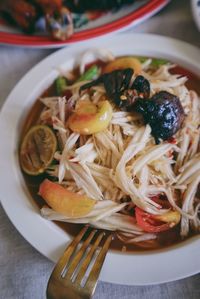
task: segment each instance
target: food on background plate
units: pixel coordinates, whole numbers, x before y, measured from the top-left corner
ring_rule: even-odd
[[[42,105],[39,115],[33,108],[28,116],[33,118],[30,125],[24,128],[19,154],[22,169],[29,187],[34,185],[33,197],[40,203],[42,216],[47,219],[56,221],[69,223],[84,224],[88,223],[95,227],[115,231],[121,245],[131,245],[143,248],[159,248],[176,242],[199,231],[200,227],[200,219],[199,215],[200,201],[198,190],[200,178],[200,155],[199,151],[200,123],[200,106],[198,94],[187,87],[192,79],[181,74],[172,63],[165,60],[131,56],[115,57],[108,51],[99,49],[92,52],[97,58],[91,64],[86,63],[88,52],[77,58],[77,65],[74,69],[61,74],[37,102],[35,106]],[[38,128],[49,128],[50,136],[40,134],[39,142],[33,132],[38,132]],[[43,156],[46,149],[48,155],[46,160]]]
[[[45,23],[42,27],[51,34],[53,38],[63,41],[67,39],[73,34],[74,30],[74,25],[72,13],[83,13],[87,11],[104,11],[112,9],[117,9],[124,5],[131,4],[136,0],[118,0],[104,1],[92,0],[94,1],[82,0],[77,1],[75,0],[21,0],[17,1],[9,0],[0,0],[0,12],[4,19],[5,19],[9,22],[13,23],[27,33],[34,33],[37,28],[41,27],[41,24]],[[40,18],[44,18],[44,22],[42,21],[40,25],[38,25]]]
[[[85,12],[83,11],[90,10],[104,10],[115,9],[119,8],[124,5],[131,4],[135,2],[135,0],[108,0],[110,1],[104,0],[100,0],[102,1],[96,0],[91,1],[89,0],[65,0],[64,2],[69,6],[72,11]]]

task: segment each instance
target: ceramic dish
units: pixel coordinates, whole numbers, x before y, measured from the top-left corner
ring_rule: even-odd
[[[195,22],[199,31],[200,31],[200,1],[198,0],[191,0],[191,6],[194,19]]]
[[[87,40],[91,38],[104,35],[116,31],[123,30],[131,26],[137,25],[139,23],[145,20],[153,15],[163,8],[171,0],[141,0],[133,4],[125,7],[124,7],[117,11],[110,12],[106,14],[89,14],[77,15],[73,18],[76,18],[75,25],[77,27],[73,36],[68,40],[64,42],[57,41],[53,40],[49,36],[43,35],[33,35],[33,36],[24,34],[14,28],[7,25],[4,21],[0,20],[0,43],[4,44],[17,45],[31,47],[48,47],[46,48],[60,47],[70,43]]]
[[[37,98],[55,79],[58,75],[56,68],[59,66],[64,69],[71,69],[77,56],[85,50],[93,47],[93,42],[89,41],[87,45],[81,44],[60,50],[45,59],[30,71],[25,76],[17,85],[11,93],[5,103],[0,116],[0,125],[1,129],[0,134],[1,143],[0,152],[0,162],[1,166],[0,179],[1,200],[3,207],[11,221],[28,242],[49,259],[56,262],[66,246],[69,240],[69,236],[55,224],[42,218],[26,187],[19,165],[18,156],[18,151],[19,133],[28,111]],[[117,252],[109,252],[101,275],[101,280],[109,282],[132,285],[143,285],[161,283],[175,280],[192,275],[200,271],[200,263],[199,254],[200,238],[196,236],[185,241],[179,244],[163,250],[147,252],[138,252],[129,254]],[[168,59],[184,67],[197,75],[200,75],[200,67],[197,63],[200,53],[198,49],[183,42],[168,38],[153,35],[137,34],[133,35],[128,34],[115,36],[110,40],[102,38],[95,43],[96,47],[100,47],[109,48],[116,56],[132,54],[144,56],[157,57]]]

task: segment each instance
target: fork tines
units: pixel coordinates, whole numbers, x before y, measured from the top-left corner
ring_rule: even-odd
[[[52,276],[57,277],[57,280],[62,280],[63,284],[67,284],[71,283],[75,287],[79,289],[83,289],[93,293],[95,289],[100,272],[105,258],[111,242],[114,236],[98,230],[89,228],[89,226],[85,226],[70,244],[66,250],[53,271]]]

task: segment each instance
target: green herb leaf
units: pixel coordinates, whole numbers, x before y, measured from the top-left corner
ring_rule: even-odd
[[[162,65],[164,65],[170,62],[165,59],[153,58],[152,59],[151,66],[154,67],[158,67]],[[149,58],[143,57],[138,57],[138,58],[141,63],[145,63]]]
[[[86,81],[93,80],[96,76],[97,78],[98,72],[99,74],[99,69],[97,65],[94,65],[90,67],[77,81],[77,82]]]
[[[67,86],[67,82],[66,78],[62,77],[58,77],[55,82],[56,90],[57,95],[60,96],[62,95]]]

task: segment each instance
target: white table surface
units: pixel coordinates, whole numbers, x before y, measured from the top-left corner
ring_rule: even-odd
[[[6,216],[2,208],[0,206],[0,299],[40,299],[45,298],[45,291],[49,275],[54,265],[39,253],[26,242],[16,230]],[[94,299],[172,299],[195,299],[200,298],[200,274],[183,280],[155,286],[138,287],[130,286],[117,285],[101,282],[98,284]],[[154,33],[177,38],[198,46],[200,45],[200,35],[196,28],[191,15],[189,0],[173,0],[162,12],[131,30],[131,32],[137,32]],[[0,108],[8,94],[23,75],[34,65],[55,50],[28,49],[5,46],[0,46]],[[176,268],[176,265],[171,266]]]

